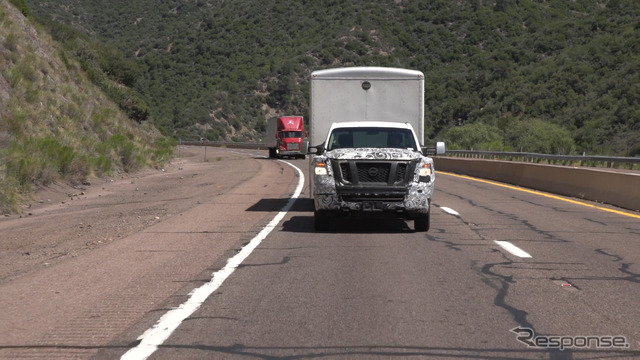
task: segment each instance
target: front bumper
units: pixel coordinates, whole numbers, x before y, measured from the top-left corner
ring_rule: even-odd
[[[336,187],[331,191],[314,193],[314,202],[316,211],[349,212],[389,212],[399,214],[425,213],[429,211],[429,200],[431,196],[431,189],[427,183],[417,183],[403,190],[395,189],[367,188],[353,189],[346,190],[344,189],[336,191]]]
[[[300,151],[279,150],[278,150],[277,153],[280,156],[297,156],[302,155],[302,152]]]

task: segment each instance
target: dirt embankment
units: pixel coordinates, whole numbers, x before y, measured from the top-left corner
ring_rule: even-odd
[[[3,216],[0,222],[0,284],[22,275],[85,253],[142,230],[163,220],[181,213],[224,192],[235,184],[223,180],[238,177],[225,175],[224,171],[234,171],[232,167],[215,166],[225,161],[235,161],[241,158],[227,151],[209,149],[206,159],[202,148],[181,148],[177,153],[178,157],[163,169],[147,170],[134,174],[124,174],[110,178],[89,180],[90,185],[75,188],[57,183],[37,192],[34,200],[21,215]]]

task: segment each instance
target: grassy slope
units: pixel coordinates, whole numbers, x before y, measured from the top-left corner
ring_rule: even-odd
[[[45,185],[54,181],[82,182],[89,176],[109,173],[122,170],[129,171],[167,161],[171,153],[171,147],[151,125],[133,123],[97,88],[87,79],[77,62],[67,57],[62,49],[5,0],[0,1],[0,212],[19,211],[21,202],[29,197],[32,185]]]

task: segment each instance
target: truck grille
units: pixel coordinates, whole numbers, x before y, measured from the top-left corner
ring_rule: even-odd
[[[287,146],[287,150],[298,150],[300,149],[299,144],[300,143],[288,143]]]
[[[410,176],[412,169],[410,162],[394,161],[379,162],[365,161],[338,161],[337,164],[333,161],[333,166],[337,181],[346,184],[360,185],[365,184],[375,184],[402,185],[407,184],[410,180]]]

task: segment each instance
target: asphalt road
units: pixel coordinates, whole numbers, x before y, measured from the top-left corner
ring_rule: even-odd
[[[182,274],[182,280],[169,279],[172,266],[189,266],[189,257],[174,265],[164,260],[162,275],[153,277],[154,286],[146,285],[137,290],[157,300],[145,308],[135,303],[146,299],[131,286],[121,299],[109,292],[110,299],[140,311],[120,312],[129,319],[95,344],[82,340],[21,344],[18,338],[0,345],[0,357],[18,352],[20,356],[66,354],[103,359],[119,358],[126,353],[140,359],[135,349],[150,350],[150,359],[203,359],[234,358],[259,359],[336,358],[549,359],[640,358],[640,217],[623,210],[439,172],[432,204],[431,229],[427,234],[413,231],[413,223],[401,220],[339,219],[328,232],[313,232],[312,204],[308,198],[307,186],[298,189],[299,172],[281,161],[265,159],[266,151],[227,150],[254,160],[260,170],[221,198],[215,198],[192,211],[183,213],[181,218],[196,217],[189,227],[201,240],[232,233],[224,248],[214,240],[209,246],[197,241],[198,266]],[[166,222],[145,231],[163,235],[169,243],[182,236],[179,222]],[[238,255],[242,246],[256,246],[220,281],[229,259]],[[281,209],[290,208],[263,239],[254,240]],[[193,308],[193,290],[210,287],[210,294]],[[167,321],[167,312],[191,307],[190,313]],[[307,160],[285,160],[300,169],[307,180]],[[254,180],[264,174],[280,183],[266,192],[267,182]],[[287,202],[295,190],[302,190],[298,200]],[[90,331],[90,321],[82,328],[68,331]],[[215,255],[205,257],[210,245]]]

